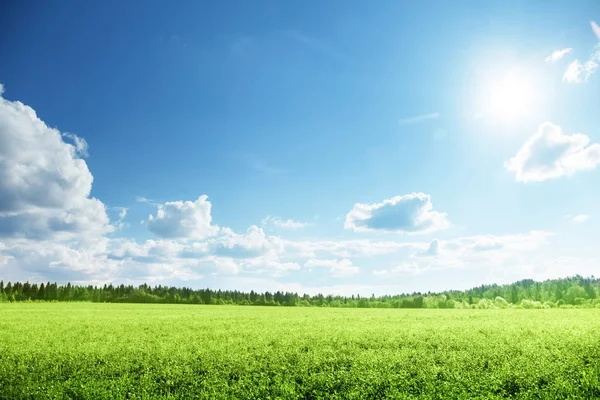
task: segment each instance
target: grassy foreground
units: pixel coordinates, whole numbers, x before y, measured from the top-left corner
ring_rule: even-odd
[[[350,309],[71,303],[0,303],[0,399],[36,398],[108,399],[167,398],[254,399],[281,398],[461,398],[600,398],[600,309],[502,310],[440,310]]]

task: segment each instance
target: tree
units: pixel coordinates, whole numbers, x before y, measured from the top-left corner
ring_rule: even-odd
[[[582,285],[585,291],[588,298],[591,299],[596,299],[597,297],[596,293],[591,283],[587,278],[583,283],[583,285]]]
[[[197,290],[186,287],[151,286],[144,284],[138,286],[128,285],[79,286],[68,283],[64,286],[49,282],[40,284],[27,282],[0,282],[0,301],[24,301],[30,300],[63,301],[119,302],[137,302],[199,304],[252,304],[268,306],[312,306],[390,308],[405,308],[494,307],[518,305],[536,308],[543,303],[552,306],[567,303],[573,305],[580,305],[588,300],[597,298],[600,279],[576,277],[544,281],[540,283],[529,280],[525,280],[506,285],[484,285],[463,291],[447,291],[439,293],[428,292],[426,296],[418,292],[409,294],[362,297],[353,295],[347,296],[336,296],[320,293],[314,296],[281,291],[260,293],[253,291],[247,292],[204,289]],[[501,299],[511,300],[506,304]]]
[[[578,298],[579,299],[587,299],[588,297],[584,288],[581,286],[577,284],[573,284],[567,291],[565,297],[565,301],[569,304],[576,304]]]
[[[40,300],[45,300],[46,298],[46,292],[44,283],[41,283],[39,288],[38,290],[37,299]]]
[[[423,308],[424,300],[423,296],[418,296],[414,298],[413,301],[414,308]]]

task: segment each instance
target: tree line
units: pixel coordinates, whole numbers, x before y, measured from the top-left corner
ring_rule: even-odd
[[[0,302],[36,301],[130,303],[207,304],[223,304],[273,306],[316,306],[339,307],[380,308],[507,308],[600,307],[600,278],[591,277],[585,278],[578,275],[560,279],[547,280],[540,282],[528,279],[505,285],[484,285],[466,290],[454,290],[435,293],[433,292],[363,297],[355,296],[312,295],[278,291],[261,293],[253,291],[248,292],[205,289],[195,289],[184,287],[150,286],[146,284],[135,287],[131,285],[118,285],[88,286],[52,283],[8,282],[0,281]]]

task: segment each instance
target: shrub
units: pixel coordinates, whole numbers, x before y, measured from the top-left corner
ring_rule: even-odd
[[[521,307],[525,309],[540,309],[544,308],[543,304],[540,302],[532,300],[528,300],[524,299],[521,302]]]
[[[510,307],[510,304],[502,297],[499,296],[495,298],[494,302],[497,308],[506,308]]]
[[[493,301],[488,299],[480,299],[476,305],[476,308],[483,309],[487,309],[496,308],[496,307]]]

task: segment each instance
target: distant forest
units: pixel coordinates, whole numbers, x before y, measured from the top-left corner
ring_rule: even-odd
[[[124,303],[212,304],[219,305],[233,304],[238,305],[279,306],[310,306],[374,308],[512,308],[600,307],[600,278],[575,276],[562,279],[547,280],[542,282],[531,280],[523,280],[507,285],[485,285],[462,291],[446,291],[438,293],[419,293],[364,297],[359,296],[305,295],[288,292],[247,292],[204,289],[197,290],[184,287],[151,286],[144,284],[137,287],[121,285],[85,286],[51,283],[7,282],[0,281],[0,302],[47,301],[66,301]]]

